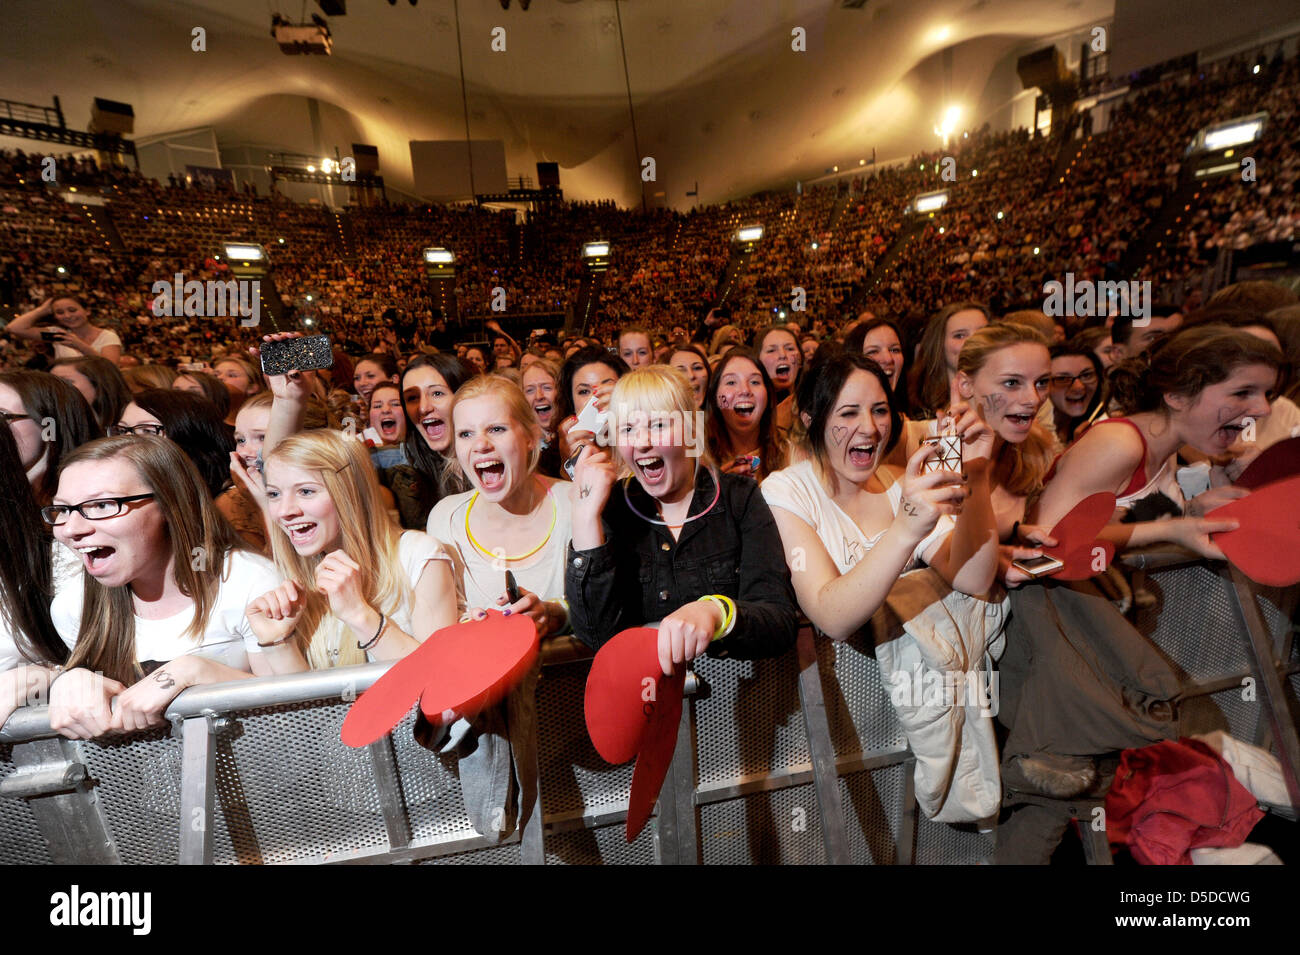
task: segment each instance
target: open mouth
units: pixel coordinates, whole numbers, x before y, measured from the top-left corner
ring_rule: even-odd
[[[93,545],[91,546],[82,546],[75,548],[82,556],[86,570],[93,576],[101,576],[106,570],[109,562],[117,549],[110,546],[102,545]]]
[[[313,522],[300,521],[290,524],[281,524],[288,535],[293,546],[297,549],[310,543],[314,537],[318,525]]]
[[[481,488],[484,492],[491,492],[501,489],[505,482],[505,470],[503,462],[499,459],[484,459],[474,463],[474,471]]]
[[[396,418],[392,417],[385,417],[380,419],[379,424],[380,435],[389,443],[396,440],[398,433],[398,422]]]
[[[852,446],[848,449],[848,460],[853,467],[862,468],[869,468],[873,462],[876,445],[871,443],[860,443]]]
[[[635,463],[644,484],[648,486],[654,486],[660,483],[664,478],[666,471],[663,458],[659,456],[646,456],[635,459]]]
[[[788,363],[780,363],[775,366],[775,376],[781,378],[787,377],[791,374],[792,366]]]
[[[733,410],[737,416],[744,420],[748,420],[752,418],[756,411],[756,403],[749,401],[742,401],[733,404]]]
[[[1027,430],[1031,426],[1034,419],[1034,415],[1025,413],[1005,414],[1005,419],[1011,423],[1015,427]]]
[[[426,437],[430,443],[436,444],[445,440],[447,436],[447,423],[442,419],[435,416],[430,416],[421,420],[421,427]]]
[[[550,403],[540,403],[532,405],[534,410],[539,419],[546,418],[551,414],[553,407]]]
[[[1237,442],[1245,428],[1243,421],[1237,421],[1237,422],[1225,424],[1220,428],[1218,433],[1222,436],[1221,440],[1225,446],[1229,446]]]

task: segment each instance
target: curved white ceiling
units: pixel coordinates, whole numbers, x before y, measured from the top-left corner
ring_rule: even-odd
[[[504,140],[509,175],[533,174],[536,160],[557,160],[568,197],[639,199],[639,156],[655,157],[660,188],[674,206],[719,200],[817,175],[875,151],[882,161],[936,145],[931,127],[947,101],[964,101],[973,115],[1017,91],[989,85],[997,67],[1035,38],[1060,35],[1110,18],[1114,0],[869,0],[863,9],[843,9],[839,0],[623,0],[620,7],[640,150],[633,149],[614,0],[533,0],[530,11],[502,10],[497,0],[460,0],[460,21],[472,137]],[[393,185],[410,188],[409,140],[465,137],[453,1],[348,0],[348,15],[329,19],[335,45],[333,57],[282,55],[269,33],[273,9],[296,21],[305,7],[300,0],[12,0],[0,7],[0,96],[39,104],[58,93],[71,125],[84,129],[94,95],[132,103],[138,137],[211,124],[223,144],[251,143],[312,152],[305,96],[321,101],[323,149],[361,140],[379,145],[382,172]],[[940,54],[953,47],[952,89],[946,92]],[[207,32],[207,52],[191,51],[191,29],[200,26]],[[791,30],[805,29],[807,52],[791,51]],[[506,29],[506,53],[491,50],[492,29]],[[699,199],[684,197],[698,181]]]

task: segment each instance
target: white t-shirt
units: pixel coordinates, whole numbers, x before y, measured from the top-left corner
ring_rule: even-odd
[[[136,616],[136,662],[165,662],[186,654],[196,654],[239,670],[249,671],[246,650],[247,641],[257,642],[245,615],[245,608],[255,599],[278,585],[280,578],[273,564],[259,555],[233,550],[228,557],[220,586],[201,639],[197,643],[185,634],[195,614],[192,607],[164,619],[146,620]],[[76,644],[80,623],[83,593],[81,586],[71,586],[59,590],[52,604],[51,613],[56,629],[70,649]]]
[[[521,588],[537,594],[544,601],[564,598],[564,579],[567,547],[572,535],[572,517],[569,482],[556,481],[551,486],[550,498],[555,501],[556,517],[550,536],[538,552],[525,560],[503,562],[481,552],[466,536],[466,513],[475,492],[471,491],[445,497],[430,512],[427,532],[449,547],[453,557],[460,612],[470,607],[500,609],[497,600],[505,591],[505,569],[511,570]],[[527,550],[535,541],[518,541],[517,550]]]
[[[805,460],[768,476],[761,486],[762,494],[770,507],[779,507],[796,515],[811,527],[822,541],[840,573],[844,574],[864,557],[883,535],[884,531],[870,537],[828,495],[817,478],[812,461]],[[954,527],[952,519],[942,515],[931,533],[919,543],[903,571],[911,570],[929,554]],[[885,490],[892,510],[897,515],[901,500],[901,482],[895,481]]]
[[[452,557],[438,541],[423,531],[409,530],[403,532],[399,539],[399,561],[412,588],[416,586],[427,564],[432,561],[441,560],[452,564]],[[388,616],[394,625],[419,640],[425,638],[429,634],[415,634],[412,618],[412,606],[408,604],[400,607]],[[251,655],[265,652],[250,630],[246,638],[245,649]],[[374,661],[372,651],[366,651],[367,661]],[[340,626],[336,631],[341,639],[345,628]],[[270,589],[274,585],[268,584],[256,597]],[[337,646],[332,651],[333,658],[337,661]]]
[[[91,347],[97,355],[102,353],[105,348],[113,346],[121,346],[121,341],[117,333],[109,329],[105,329],[91,342]],[[55,359],[84,357],[83,353],[69,346],[54,343]]]
[[[56,597],[64,589],[74,588],[80,593],[82,586],[81,572],[82,562],[75,552],[55,540],[51,545],[52,581]],[[4,618],[0,614],[0,673],[33,662],[28,660],[19,652],[16,641]]]

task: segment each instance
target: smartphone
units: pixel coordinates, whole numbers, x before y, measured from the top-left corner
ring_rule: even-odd
[[[41,339],[45,341],[59,341],[63,338],[62,332],[50,330],[51,331],[43,330],[41,332]]]
[[[516,602],[520,599],[520,591],[514,575],[510,570],[505,571],[506,583],[506,591],[509,602],[512,604]]]
[[[583,450],[586,446],[584,445],[580,447],[565,461],[563,466],[571,481],[574,479],[577,464],[580,456]]]
[[[1012,566],[1034,578],[1050,574],[1063,567],[1063,561],[1057,558],[1044,555],[1039,557],[1014,560]]]
[[[735,457],[736,463],[744,462],[752,474],[758,471],[761,465],[761,457],[758,455],[743,455]]]
[[[332,368],[333,362],[330,337],[326,335],[315,335],[265,343],[261,345],[259,350],[263,372],[269,375],[284,375],[291,371],[305,371]]]
[[[922,440],[922,446],[934,446],[937,452],[923,464],[923,473],[930,473],[938,471],[948,471],[960,474],[965,472],[962,461],[962,440],[960,436],[954,434],[927,437]]]

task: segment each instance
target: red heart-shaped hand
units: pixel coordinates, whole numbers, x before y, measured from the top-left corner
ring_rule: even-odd
[[[1103,572],[1110,565],[1115,553],[1115,545],[1108,540],[1096,539],[1092,543],[1076,550],[1062,557],[1063,566],[1048,576],[1058,580],[1073,581],[1087,580]]]
[[[1234,483],[1238,487],[1253,489],[1296,475],[1300,473],[1300,436],[1284,440],[1270,446],[1260,453],[1246,468]]]
[[[1247,496],[1228,503],[1206,514],[1206,520],[1232,519],[1239,522],[1238,530],[1213,534],[1213,539],[1230,561],[1253,581],[1268,586],[1286,587],[1300,582],[1300,475],[1272,483],[1253,491]]]
[[[445,711],[451,710],[462,715],[471,715],[501,699],[521,680],[536,659],[538,648],[535,623],[526,615],[506,615],[490,609],[485,620],[460,623],[436,631],[416,650],[396,663],[354,703],[343,723],[340,737],[347,746],[360,747],[376,741],[399,723],[418,699],[425,714],[437,723]]]
[[[671,764],[677,741],[683,703],[685,668],[681,666],[672,677],[661,677],[658,684],[656,701],[642,740],[633,776],[625,828],[625,838],[629,843],[635,840],[648,821]]]
[[[595,656],[586,682],[584,708],[589,736],[601,757],[611,764],[623,764],[637,755],[654,709],[653,704],[659,694],[659,684],[663,678],[658,656],[658,633],[656,629],[642,627],[623,630],[602,646]]]
[[[1090,551],[1093,542],[1112,517],[1116,506],[1116,496],[1109,492],[1098,492],[1083,499],[1051,529],[1050,536],[1058,541],[1055,546],[1043,549],[1043,554],[1065,560],[1077,551]]]

